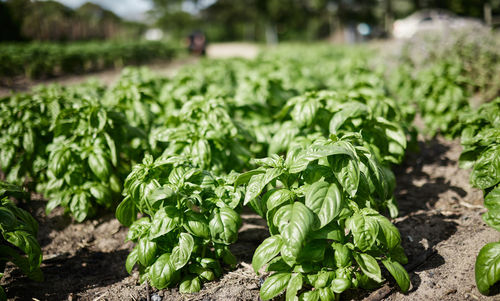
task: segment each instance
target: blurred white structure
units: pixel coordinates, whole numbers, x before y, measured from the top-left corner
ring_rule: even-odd
[[[152,28],[150,29],[149,29],[145,32],[144,37],[146,40],[155,41],[160,40],[163,38],[164,34],[162,30],[158,28]]]
[[[398,39],[407,39],[419,32],[426,31],[442,31],[451,28],[453,29],[467,26],[476,25],[482,26],[482,24],[479,20],[468,18],[459,17],[452,13],[444,10],[430,9],[418,11],[403,19],[395,21],[393,25],[393,36]]]

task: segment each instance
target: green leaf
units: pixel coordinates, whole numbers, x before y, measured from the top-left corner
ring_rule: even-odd
[[[110,150],[110,155],[113,166],[117,167],[117,163],[118,159],[117,155],[116,146],[114,141],[108,133],[104,133],[105,138],[107,143]]]
[[[109,163],[105,156],[104,156],[102,152],[93,152],[89,154],[88,161],[89,166],[93,173],[101,180],[105,182],[107,182],[109,179],[110,172],[111,168]]]
[[[209,227],[212,238],[214,242],[225,244],[232,244],[237,240],[238,230],[241,224],[241,219],[239,215],[232,209],[228,207],[221,208],[216,208],[212,213],[209,223]]]
[[[256,174],[251,177],[247,186],[245,195],[244,204],[245,205],[250,201],[255,198],[260,194],[267,184],[268,184],[273,180],[278,177],[283,173],[283,170],[279,168],[268,168],[264,174]]]
[[[344,229],[339,226],[337,222],[338,221],[333,221],[328,224],[320,229],[315,231],[311,233],[310,238],[311,239],[323,239],[334,240],[338,242],[343,242],[344,240],[345,235],[344,233]]]
[[[381,231],[379,231],[379,237],[383,244],[390,250],[395,248],[400,245],[401,241],[400,235],[398,229],[386,218],[376,212],[376,216],[374,213],[374,217],[377,221],[380,227]]]
[[[303,204],[299,202],[295,202],[293,205],[291,210],[289,223],[284,227],[282,233],[282,237],[285,243],[289,248],[293,256],[297,257],[299,254],[307,237],[312,229],[314,224],[314,213],[308,208]]]
[[[69,206],[72,213],[75,218],[76,221],[81,222],[86,218],[89,212],[91,206],[88,199],[87,200],[87,196],[84,192],[80,192],[80,193],[75,194],[72,198]]]
[[[293,273],[288,283],[286,290],[286,301],[294,301],[298,298],[296,298],[297,294],[302,288],[303,282],[303,278],[302,274],[298,273]]]
[[[299,101],[294,105],[292,110],[290,114],[292,118],[297,124],[300,127],[306,126],[310,125],[313,121],[315,115],[320,106],[320,102],[315,99],[310,98],[303,101]]]
[[[192,235],[206,239],[210,238],[210,230],[208,224],[208,222],[203,214],[197,212],[191,211],[185,212],[183,227]]]
[[[28,256],[29,271],[32,271],[35,267],[39,267],[42,260],[42,253],[39,245],[35,237],[31,233],[20,230],[15,231],[3,233],[4,239],[21,250]]]
[[[324,301],[326,301],[335,300],[335,295],[331,288],[330,287],[326,287],[318,290],[319,298],[319,300]]]
[[[500,182],[500,146],[495,147],[490,147],[485,151],[481,153],[475,164],[471,174],[471,183],[476,187],[482,189],[486,189],[495,185]]]
[[[136,241],[140,238],[145,237],[151,227],[151,225],[149,217],[143,217],[134,222],[130,225],[129,232],[128,230],[126,241]]]
[[[261,169],[257,169],[253,170],[240,174],[235,181],[234,184],[235,187],[242,185],[247,184],[254,175],[265,173],[265,170]]]
[[[315,291],[307,291],[301,294],[299,300],[302,301],[319,301],[320,296],[319,295],[319,291],[317,290],[313,290]]]
[[[369,115],[368,107],[366,105],[356,101],[352,102],[345,103],[340,105],[340,110],[334,114],[330,122],[329,129],[331,134],[336,134],[339,128],[341,128],[345,122],[349,119]]]
[[[267,193],[266,194],[264,198],[266,200],[266,204],[267,210],[271,210],[278,207],[283,204],[292,200],[295,196],[295,195],[292,191],[282,188],[284,189],[279,189],[271,190]]]
[[[152,226],[149,235],[149,239],[152,240],[168,233],[173,230],[179,225],[180,219],[180,214],[176,207],[172,206],[167,206],[159,209],[155,214],[151,222]]]
[[[124,200],[119,204],[116,210],[116,217],[120,223],[126,226],[130,226],[137,218],[137,209],[134,202],[133,201],[130,197],[131,196],[126,196]]]
[[[364,253],[353,252],[353,254],[354,258],[365,275],[379,283],[383,281],[380,268],[375,258],[368,254]]]
[[[310,240],[312,236],[308,235],[308,241],[305,245],[301,251],[297,260],[299,262],[323,262],[327,245],[326,241],[322,239],[316,240]]]
[[[494,228],[498,231],[500,231],[500,185],[498,185],[487,194],[484,200],[484,206],[489,210],[483,216],[483,220],[490,226]]]
[[[181,233],[179,239],[179,244],[173,248],[170,260],[173,266],[177,271],[187,264],[191,256],[194,246],[194,239],[190,234],[186,233]]]
[[[484,295],[488,295],[490,292],[490,287],[492,286],[500,280],[500,242],[493,242],[485,245],[480,251],[476,259],[475,268],[475,277],[477,286],[479,291]]]
[[[268,263],[270,261],[277,255],[278,255],[282,247],[283,243],[282,239],[280,235],[275,235],[270,237],[269,237],[263,241],[255,251],[252,260],[252,266],[255,272],[258,274],[261,267]]]
[[[376,219],[372,217],[362,215],[358,213],[354,213],[351,217],[346,220],[346,228],[352,232],[354,240],[354,244],[362,251],[368,250],[372,247],[375,242],[378,235],[379,229],[379,225]]]
[[[201,282],[199,278],[199,277],[192,275],[185,276],[185,277],[180,284],[179,288],[179,292],[182,293],[195,293],[201,290]]]
[[[389,251],[389,254],[390,258],[402,264],[407,264],[408,262],[408,258],[407,258],[403,248],[401,245],[397,245],[397,246]]]
[[[134,266],[138,261],[138,250],[137,245],[129,254],[127,257],[125,266],[128,273],[131,274],[132,270]]]
[[[179,274],[172,265],[170,261],[170,254],[165,253],[159,257],[154,263],[151,267],[149,271],[149,279],[152,286],[158,289],[163,289],[174,283],[178,281]]]
[[[336,278],[332,280],[331,286],[331,290],[335,293],[339,294],[345,291],[350,288],[352,282],[345,278]]]
[[[314,287],[318,289],[319,288],[323,288],[329,285],[332,279],[335,278],[335,272],[333,271],[320,271],[317,275],[317,276],[313,284]]]
[[[291,277],[291,273],[275,273],[267,278],[263,284],[260,290],[260,296],[262,300],[269,300],[273,298],[278,295],[285,290]]]
[[[350,157],[355,158],[355,155],[350,148],[347,148],[345,144],[338,142],[333,144],[321,145],[310,145],[305,151],[305,159],[310,162],[323,158],[335,155],[345,155]]]
[[[35,147],[35,143],[34,139],[33,130],[30,128],[28,128],[25,132],[23,136],[23,147],[26,151],[27,153],[32,154],[34,151]]]
[[[389,259],[383,259],[382,262],[384,265],[394,278],[398,284],[402,292],[407,292],[410,286],[410,281],[408,273],[406,271],[402,265],[397,262],[393,261]]]
[[[351,197],[355,197],[359,185],[360,177],[360,171],[358,163],[349,156],[336,156],[331,158],[330,164],[334,172],[335,176],[344,189]]]
[[[141,264],[141,265],[146,267],[150,265],[154,262],[155,262],[155,258],[157,251],[157,244],[154,242],[144,238],[139,240],[137,248],[138,252],[138,259]]]
[[[111,205],[112,201],[111,190],[110,192],[109,188],[101,184],[97,183],[94,182],[90,188],[90,192],[92,196],[96,199],[97,203],[103,206],[108,207]]]
[[[335,183],[330,184],[324,181],[320,181],[313,184],[306,190],[305,201],[305,205],[310,209],[318,216],[320,223],[318,229],[323,227],[332,221],[336,217],[337,217],[341,209],[343,200],[341,191]]]
[[[68,165],[70,162],[72,154],[70,150],[66,149],[59,149],[49,155],[48,167],[51,172],[56,176],[54,177],[61,177],[66,173]]]

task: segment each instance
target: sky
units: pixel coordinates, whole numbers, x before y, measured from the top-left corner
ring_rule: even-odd
[[[112,11],[121,17],[131,20],[143,20],[145,17],[145,13],[153,7],[151,1],[145,0],[55,0],[67,6],[72,8],[76,8],[87,2],[92,2]]]
[[[86,2],[92,2],[112,11],[121,17],[131,20],[140,21],[144,21],[146,17],[146,12],[153,8],[152,1],[146,0],[55,0],[67,6],[72,8],[76,8],[80,6]],[[191,4],[187,1],[183,6],[183,10],[190,12],[196,12],[196,8]],[[216,0],[202,0],[198,2],[200,7],[206,7],[214,3]]]

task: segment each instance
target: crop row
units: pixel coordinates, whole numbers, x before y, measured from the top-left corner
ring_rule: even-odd
[[[30,78],[36,78],[47,77],[64,74],[71,74],[95,71],[105,69],[145,63],[156,60],[168,60],[176,56],[180,51],[180,46],[172,44],[172,42],[148,41],[83,42],[66,44],[50,43],[13,43],[0,45],[0,78],[6,78],[20,75]]]
[[[386,216],[395,217],[399,213],[393,194],[395,179],[390,165],[401,163],[409,143],[413,142],[415,130],[411,125],[415,112],[409,101],[399,103],[389,96],[383,73],[368,67],[373,53],[363,49],[334,49],[325,45],[312,48],[290,47],[266,52],[255,60],[208,60],[182,69],[172,79],[158,78],[143,70],[128,69],[113,87],[107,88],[94,83],[71,87],[47,86],[28,94],[15,95],[1,100],[0,107],[5,114],[0,118],[1,168],[9,182],[23,184],[43,194],[48,201],[47,212],[61,205],[79,222],[105,209],[116,209],[116,218],[130,229],[126,238],[136,244],[126,261],[127,271],[138,267],[142,280],[159,289],[179,285],[180,292],[197,292],[203,283],[219,277],[224,269],[234,267],[237,261],[228,247],[236,241],[241,221],[239,211],[246,204],[267,221],[270,235],[256,250],[251,263],[256,273],[264,271],[271,273],[261,287],[260,298],[268,300],[286,291],[286,299],[333,300],[349,288],[373,288],[383,281],[381,265],[395,278],[402,291],[408,291],[411,282],[403,266],[407,262],[398,230]],[[6,238],[15,230],[2,230],[5,239],[32,257],[42,258],[34,240],[28,250]],[[480,139],[470,143],[470,151],[483,150]],[[496,211],[490,209],[489,220],[496,225]],[[31,260],[31,271],[36,271],[40,261]],[[492,128],[496,132],[498,120],[492,115]],[[484,122],[470,117],[464,124]],[[498,277],[486,282],[492,286]],[[25,235],[33,238],[35,230]],[[483,266],[490,268],[489,258]],[[470,157],[477,165],[478,157]],[[498,161],[497,155],[487,157]]]

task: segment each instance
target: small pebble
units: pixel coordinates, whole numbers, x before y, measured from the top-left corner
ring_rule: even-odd
[[[162,297],[161,297],[157,294],[156,293],[151,296],[151,301],[162,301]]]

